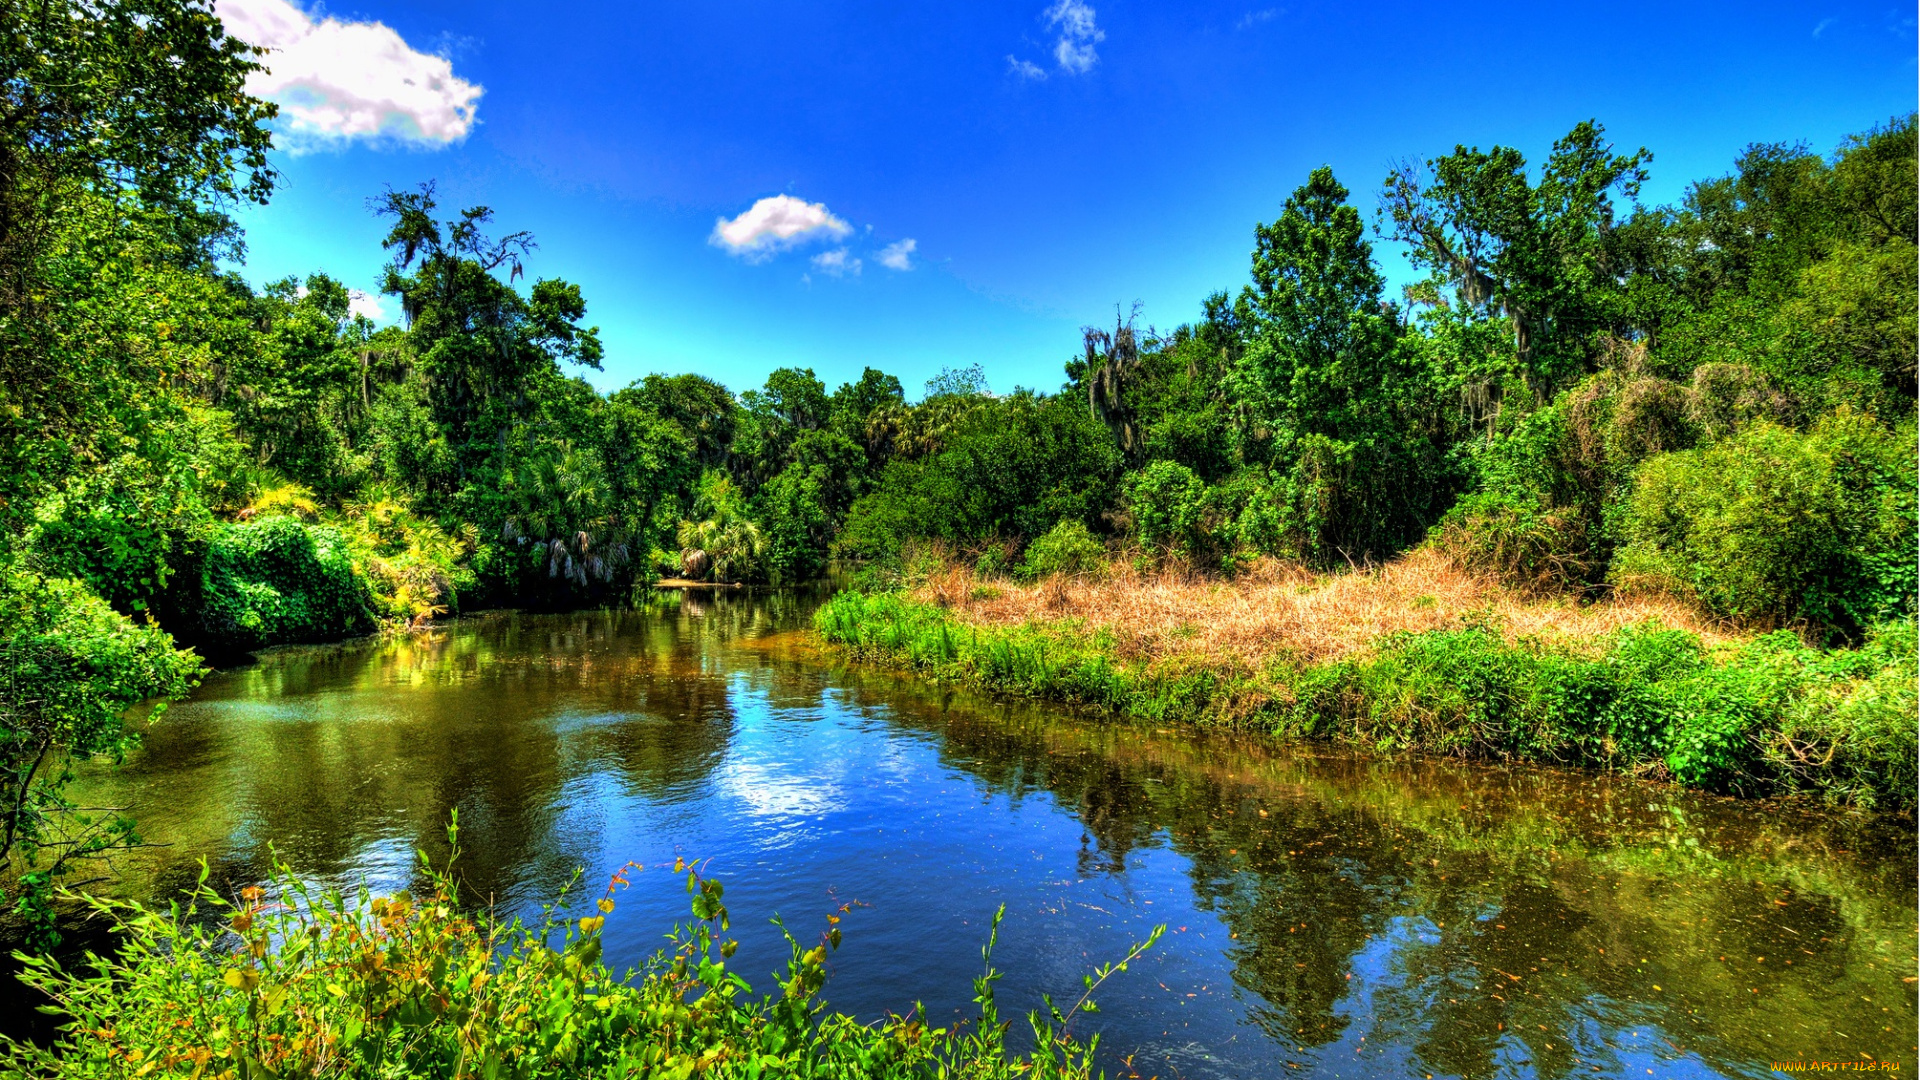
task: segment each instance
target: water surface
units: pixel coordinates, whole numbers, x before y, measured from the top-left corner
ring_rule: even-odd
[[[686,598],[654,612],[480,616],[404,638],[266,653],[256,665],[218,674],[165,717],[121,770],[90,776],[85,799],[132,805],[153,847],[121,862],[123,893],[161,899],[191,881],[204,858],[224,889],[265,878],[272,851],[303,875],[390,890],[416,882],[416,849],[443,858],[448,814],[459,810],[465,887],[509,910],[533,910],[582,867],[592,896],[629,859],[645,864],[606,930],[611,963],[638,963],[685,912],[684,883],[667,869],[676,856],[703,859],[723,881],[742,946],[734,966],[764,988],[785,954],[771,915],[811,942],[840,905],[853,903],[825,994],[835,1007],[869,1018],[923,1003],[936,1021],[965,1018],[989,916],[1007,905],[999,953],[1003,1010],[1078,993],[1080,975],[1165,923],[1161,945],[1101,994],[1102,1012],[1075,1030],[1102,1033],[1103,1064],[1119,1076],[1765,1076],[1776,1060],[1915,1060],[1916,849],[1911,821],[1693,795],[1621,778],[1419,759],[1373,759],[1145,728],[969,696],[829,663],[803,633],[810,599],[788,594]]]

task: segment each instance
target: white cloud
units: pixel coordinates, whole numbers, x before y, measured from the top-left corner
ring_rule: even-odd
[[[363,316],[375,322],[380,322],[386,317],[382,301],[377,297],[357,289],[349,292],[349,314],[355,316]]]
[[[862,268],[862,260],[851,256],[847,248],[842,247],[815,255],[811,261],[815,268],[834,277],[839,277],[859,274]]]
[[[1282,14],[1282,10],[1276,7],[1246,12],[1236,24],[1235,28],[1242,31],[1250,29],[1258,25],[1272,20]]]
[[[1833,18],[1824,18],[1815,27],[1812,33],[1813,38],[1819,38],[1825,30],[1831,27],[1837,21]]]
[[[1007,57],[1010,72],[1024,79],[1031,80],[1044,80],[1048,77],[1042,68],[1028,60],[1019,59],[1010,54]]]
[[[218,14],[230,35],[271,50],[261,61],[268,70],[252,74],[246,86],[249,93],[280,104],[282,130],[294,151],[337,144],[353,139],[392,140],[417,146],[438,147],[463,140],[473,127],[482,87],[454,75],[450,59],[413,49],[398,33],[381,22],[345,22],[329,17],[317,22],[291,0],[218,0]]]
[[[913,267],[910,257],[917,247],[917,242],[911,238],[906,238],[885,247],[877,257],[880,264],[890,269],[898,271],[910,271]]]
[[[1057,0],[1045,13],[1047,27],[1059,29],[1060,34],[1054,50],[1054,57],[1062,70],[1072,74],[1084,74],[1094,66],[1098,59],[1095,45],[1106,37],[1095,23],[1095,10],[1082,0]]]
[[[731,220],[719,218],[708,242],[755,262],[763,261],[779,251],[820,238],[842,238],[853,232],[850,225],[830,212],[822,203],[811,203],[785,194],[759,199],[746,211]]]

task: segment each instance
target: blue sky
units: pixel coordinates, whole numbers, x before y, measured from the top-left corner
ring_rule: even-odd
[[[280,48],[260,89],[286,106],[282,185],[269,207],[244,211],[251,281],[322,270],[371,291],[384,258],[366,200],[384,187],[437,180],[444,210],[486,203],[502,230],[531,229],[540,245],[528,273],[578,281],[608,347],[602,389],[654,372],[698,371],[744,391],[777,366],[811,366],[831,387],[871,365],[899,375],[911,394],[943,367],[981,363],[994,388],[1056,387],[1084,323],[1111,322],[1116,304],[1143,303],[1143,320],[1164,329],[1194,318],[1205,293],[1245,282],[1252,232],[1317,165],[1330,164],[1370,217],[1374,191],[1393,162],[1470,145],[1512,144],[1536,160],[1576,121],[1597,117],[1620,148],[1654,151],[1649,201],[1675,200],[1690,180],[1721,173],[1750,141],[1805,141],[1817,149],[1916,106],[1914,10],[1877,5],[1332,5],[1034,0],[946,5],[581,4],[548,6],[373,0],[320,8],[305,0],[219,0],[230,29]],[[780,251],[755,224],[817,225]],[[1405,277],[1398,253],[1380,249],[1383,267]],[[737,250],[724,237],[759,238]]]

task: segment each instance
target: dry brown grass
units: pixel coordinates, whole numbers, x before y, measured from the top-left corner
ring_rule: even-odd
[[[1116,571],[1100,582],[1057,578],[1028,586],[998,580],[983,590],[964,564],[949,564],[915,591],[918,599],[951,608],[965,620],[985,626],[1074,619],[1110,631],[1121,658],[1148,660],[1191,654],[1253,667],[1280,656],[1304,663],[1334,659],[1366,649],[1386,633],[1457,627],[1474,616],[1502,628],[1507,637],[1590,639],[1651,618],[1695,632],[1711,644],[1734,640],[1736,634],[1675,599],[1659,596],[1624,596],[1588,604],[1565,598],[1534,599],[1464,570],[1436,551],[1422,548],[1381,567],[1318,575],[1298,566],[1268,559],[1233,581],[1195,574],[1174,566],[1141,573],[1116,560]]]

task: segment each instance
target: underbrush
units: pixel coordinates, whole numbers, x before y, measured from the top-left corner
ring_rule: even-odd
[[[1106,709],[1145,719],[1260,730],[1284,737],[1341,741],[1381,750],[1417,750],[1473,757],[1540,760],[1634,772],[1712,790],[1751,795],[1809,790],[1837,802],[1894,809],[1914,808],[1916,759],[1915,624],[1910,620],[1879,624],[1861,649],[1821,651],[1782,631],[1742,643],[1715,639],[1653,619],[1595,629],[1590,635],[1512,633],[1493,611],[1474,612],[1438,627],[1387,632],[1367,646],[1321,657],[1277,649],[1256,660],[1242,653],[1178,648],[1178,633],[1159,651],[1124,655],[1115,631],[1066,616],[999,626],[971,621],[941,606],[896,594],[842,593],[820,609],[814,621],[823,638],[849,654],[1004,693]]]
[[[999,915],[982,954],[987,968],[973,983],[979,1014],[973,1025],[932,1026],[921,1011],[864,1025],[820,1002],[828,955],[842,940],[835,915],[818,944],[808,946],[787,933],[791,958],[775,993],[759,994],[727,963],[735,952],[722,884],[679,862],[673,872],[685,874],[693,919],[668,935],[668,946],[622,977],[602,961],[602,931],[634,866],[615,874],[588,918],[560,916],[564,893],[534,926],[467,912],[450,871],[426,867],[432,890],[421,898],[315,891],[282,868],[273,897],[251,886],[232,904],[207,887],[205,869],[191,899],[164,912],[99,900],[87,903],[120,926],[128,944],[115,959],[94,959],[91,972],[69,972],[50,959],[27,959],[24,977],[70,1018],[55,1046],[39,1047],[0,1040],[0,1075],[70,1078],[334,1076],[494,1080],[593,1076],[1087,1078],[1098,1037],[1081,1042],[1066,1031],[1076,1014],[1094,1011],[1091,992],[1151,946],[1158,933],[1082,981],[1086,992],[1071,1006],[1030,1014],[1034,1047],[1028,1054],[1009,1053],[995,1001],[991,956]]]

